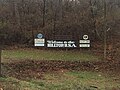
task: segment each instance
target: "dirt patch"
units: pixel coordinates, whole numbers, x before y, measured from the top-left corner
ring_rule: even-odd
[[[103,72],[107,73],[111,72],[115,74],[119,74],[120,70],[119,71],[120,67],[120,62],[115,62],[105,61],[89,62],[72,61],[49,61],[47,60],[41,61],[25,60],[27,61],[17,62],[18,63],[3,64],[3,67],[7,69],[3,71],[4,73],[4,75],[6,75],[21,79],[32,78],[40,78],[38,79],[42,78],[43,74],[47,72],[56,72],[61,70],[66,71],[64,70],[74,71],[72,70],[79,71],[90,71]]]

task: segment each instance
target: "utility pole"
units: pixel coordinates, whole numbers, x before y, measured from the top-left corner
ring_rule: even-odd
[[[107,54],[107,49],[106,51],[107,47],[107,37],[106,24],[106,0],[104,0],[104,60],[106,60]]]

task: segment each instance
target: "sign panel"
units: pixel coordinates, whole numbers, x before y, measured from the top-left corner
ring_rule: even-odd
[[[83,40],[81,40],[75,41],[77,40],[73,41],[75,40],[63,39],[64,40],[58,39],[60,40],[57,39],[53,40],[55,39],[51,40],[48,39],[47,41],[44,36],[44,39],[42,34],[38,34],[36,39],[34,39],[34,46],[38,46],[52,48],[75,48],[79,47],[83,48],[88,47],[86,48],[90,47],[90,41],[88,35],[83,35]]]
[[[35,45],[33,46],[45,46],[45,39],[36,39],[34,40],[35,44],[34,42]]]
[[[81,47],[85,48],[86,46],[86,48],[90,47],[90,40],[87,39],[89,38],[88,35],[83,35],[83,40],[79,40],[79,47]]]
[[[90,44],[80,44],[79,47],[90,47]]]
[[[51,40],[47,40],[47,47],[66,47],[73,48],[77,47],[75,41],[61,41]]]
[[[90,40],[80,40],[79,43],[90,43]]]

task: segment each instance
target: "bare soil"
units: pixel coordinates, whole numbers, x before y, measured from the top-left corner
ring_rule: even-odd
[[[120,77],[120,63],[119,61],[115,62],[109,61],[102,61],[92,62],[88,62],[72,61],[49,61],[47,60],[41,61],[25,60],[27,61],[15,62],[16,63],[3,64],[3,66],[5,69],[3,71],[3,75],[8,76],[14,77],[20,79],[34,78],[41,79],[44,74],[44,73],[49,72],[56,72],[61,70],[64,71],[68,70],[71,71],[85,71],[102,72],[108,74],[115,75],[119,75]]]

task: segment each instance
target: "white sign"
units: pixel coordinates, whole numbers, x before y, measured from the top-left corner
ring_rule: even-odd
[[[90,40],[80,40],[79,43],[90,43]]]
[[[75,41],[58,41],[52,40],[48,40],[47,43],[47,47],[71,47],[69,48],[73,47],[77,47]]]
[[[86,47],[90,47],[90,40],[87,39],[89,39],[88,35],[83,35],[83,39],[85,40],[79,40],[79,47],[84,47],[85,48]]]
[[[45,39],[34,39],[34,46],[45,46]]]
[[[80,44],[79,47],[90,47],[90,44]]]

